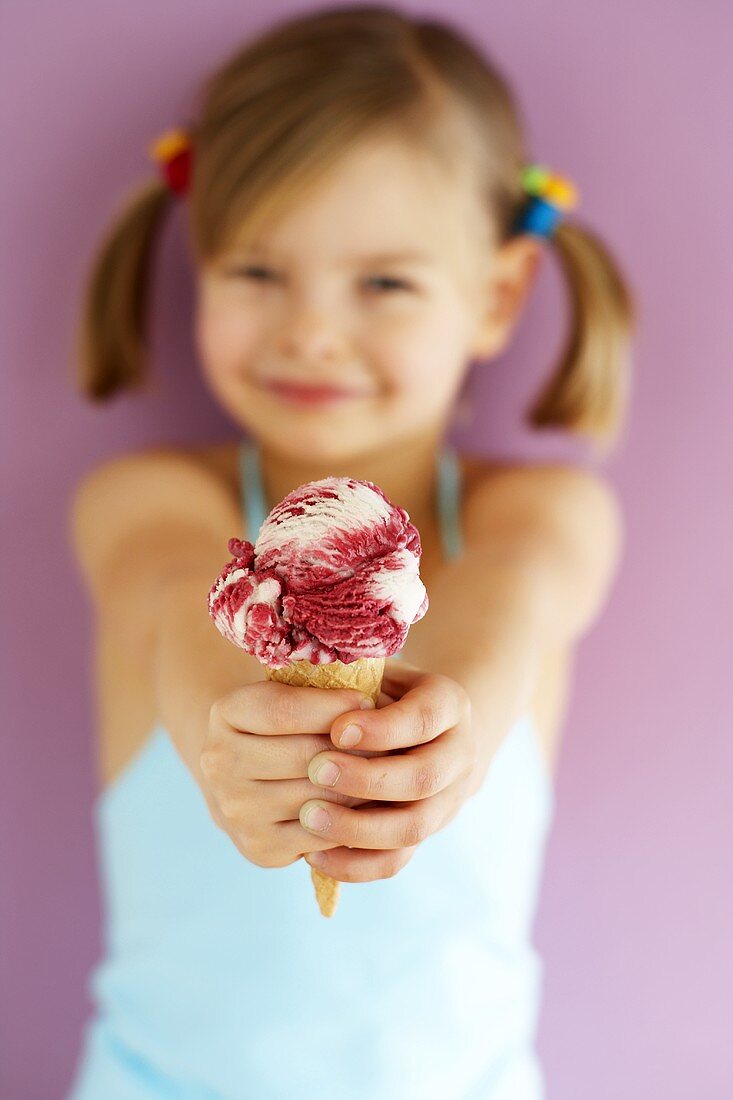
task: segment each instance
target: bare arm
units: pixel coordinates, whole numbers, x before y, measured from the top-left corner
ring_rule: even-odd
[[[572,467],[517,469],[491,476],[466,505],[470,547],[463,559],[448,566],[430,590],[430,609],[424,620],[412,627],[410,660],[421,668],[450,676],[465,688],[471,699],[476,728],[481,734],[485,761],[490,759],[508,729],[529,704],[543,660],[552,651],[569,652],[601,613],[617,566],[621,547],[621,517],[614,495],[603,480]]]
[[[187,455],[158,449],[109,460],[86,476],[75,492],[69,517],[71,543],[94,606],[98,635],[114,640],[115,653],[129,675],[151,678],[158,714],[167,726],[178,751],[196,780],[201,781],[198,758],[208,726],[208,710],[215,697],[263,676],[259,663],[221,637],[208,616],[206,598],[210,587],[227,558],[227,539],[242,532],[238,507],[218,481]]]
[[[162,600],[153,654],[154,688],[158,712],[184,762],[198,784],[203,786],[199,760],[209,726],[209,714],[214,701],[242,686],[264,679],[263,667],[255,658],[235,647],[217,631],[208,613],[206,599],[209,590],[225,559],[219,552],[219,562],[215,567],[191,572],[169,584]]]

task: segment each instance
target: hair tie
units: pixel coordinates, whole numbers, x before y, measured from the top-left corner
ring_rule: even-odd
[[[148,149],[148,155],[158,166],[160,174],[167,185],[177,195],[184,195],[188,189],[191,170],[192,154],[191,140],[187,132],[178,127],[165,132],[152,142]]]
[[[529,197],[514,227],[514,233],[529,233],[547,238],[551,238],[558,223],[565,214],[576,206],[579,200],[578,190],[568,178],[552,173],[547,167],[537,164],[531,164],[524,167],[521,174],[521,180],[523,188]]]

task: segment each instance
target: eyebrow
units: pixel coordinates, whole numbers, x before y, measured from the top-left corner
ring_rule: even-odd
[[[434,262],[434,257],[427,253],[416,251],[404,251],[400,252],[385,252],[341,258],[344,263],[359,264],[370,264],[415,263],[420,264],[426,264]]]
[[[429,253],[413,250],[404,250],[399,252],[383,252],[339,257],[339,263],[343,266],[357,266],[401,264],[418,264],[427,265],[435,262],[435,257]],[[261,243],[252,242],[249,247],[244,247],[244,252],[250,252],[256,254],[267,255],[267,250]]]

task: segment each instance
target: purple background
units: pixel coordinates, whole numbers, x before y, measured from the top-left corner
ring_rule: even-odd
[[[607,610],[580,646],[558,777],[558,808],[549,850],[536,934],[547,964],[539,1043],[552,1098],[728,1097],[733,1091],[733,997],[730,648],[721,610],[731,608],[730,555],[730,467],[732,246],[730,216],[733,7],[727,4],[499,0],[491,4],[454,3],[452,19],[475,35],[513,81],[527,122],[531,155],[576,179],[582,191],[581,217],[607,237],[635,288],[643,313],[634,356],[633,410],[624,444],[604,468],[621,496],[626,517],[626,555]],[[179,212],[174,210],[159,253],[154,338],[156,389],[96,410],[74,395],[70,365],[75,316],[88,259],[118,202],[153,170],[145,156],[148,140],[185,117],[196,81],[240,40],[280,16],[317,5],[271,3],[268,15],[242,2],[8,3],[2,7],[3,235],[0,305],[4,388],[2,617],[6,647],[0,811],[0,1095],[8,1100],[60,1097],[70,1082],[88,1006],[83,983],[100,950],[99,905],[91,811],[96,782],[88,607],[64,534],[70,489],[85,470],[108,455],[160,441],[212,441],[237,432],[214,406],[198,377],[189,330],[191,298]],[[512,348],[500,361],[473,370],[474,419],[456,421],[457,446],[482,454],[564,459],[583,456],[559,436],[531,437],[518,421],[563,338],[563,297],[554,261],[549,257]],[[447,3],[404,6],[448,18]]]

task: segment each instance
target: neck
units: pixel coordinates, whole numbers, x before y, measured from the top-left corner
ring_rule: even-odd
[[[431,431],[390,448],[341,460],[331,459],[324,462],[293,459],[268,449],[266,444],[259,445],[261,471],[267,511],[299,485],[331,476],[352,478],[371,481],[382,489],[391,502],[407,511],[412,522],[425,540],[434,535],[438,522],[436,507],[437,455],[442,445],[443,427]]]

